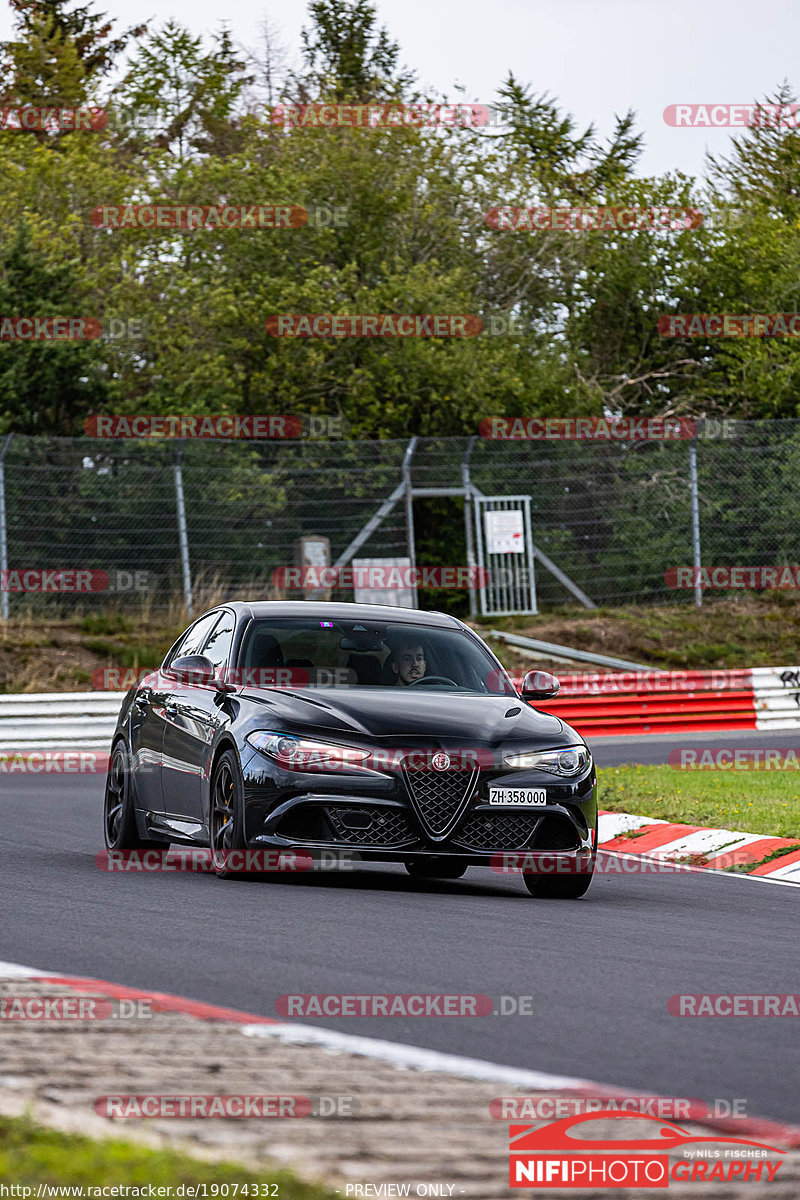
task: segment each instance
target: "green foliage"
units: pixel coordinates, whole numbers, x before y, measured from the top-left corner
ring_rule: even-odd
[[[15,16],[16,38],[3,44],[0,59],[3,103],[74,106],[90,100],[97,84],[114,69],[130,38],[141,34],[146,26],[139,26],[113,38],[109,37],[112,24],[103,13],[93,12],[90,4],[75,6],[72,0],[9,0]]]
[[[93,1140],[87,1137],[63,1133],[37,1125],[30,1119],[0,1117],[0,1181],[9,1184],[44,1184],[82,1187],[113,1185],[172,1187],[181,1184],[193,1186],[231,1184],[276,1184],[281,1200],[326,1200],[331,1194],[325,1189],[302,1182],[284,1168],[265,1168],[257,1173],[233,1162],[204,1162],[168,1149],[154,1149],[121,1139]]]
[[[0,424],[26,432],[71,432],[76,416],[102,404],[105,398],[105,387],[96,350],[91,342],[73,343],[69,341],[0,342]],[[55,265],[49,263],[43,250],[33,247],[30,227],[20,220],[9,245],[0,248],[0,313],[26,315],[81,316],[76,300],[76,285],[80,265],[74,260]]]
[[[697,414],[773,417],[798,415],[800,360],[793,340],[664,338],[656,330],[661,313],[793,310],[800,263],[800,136],[795,129],[754,127],[735,140],[728,159],[712,162],[708,188],[680,174],[641,179],[635,174],[642,138],[631,112],[616,118],[609,137],[578,126],[561,104],[509,74],[498,88],[499,123],[480,128],[286,128],[272,123],[252,89],[254,72],[227,29],[203,39],[175,22],[116,34],[104,14],[66,0],[13,0],[15,35],[2,46],[8,103],[103,104],[111,118],[104,131],[14,133],[0,140],[0,300],[7,315],[82,315],[142,321],[142,338],[83,344],[0,346],[0,429],[80,434],[87,412],[308,412],[346,416],[354,436],[370,438],[472,434],[488,415]],[[302,67],[277,89],[285,99],[372,102],[417,99],[412,76],[371,0],[312,0],[302,40]],[[280,312],[467,313],[506,320],[506,333],[459,339],[280,339],[265,333],[265,318]],[[292,229],[104,229],[91,223],[93,208],[126,203],[341,206],[347,221]],[[701,227],[518,231],[486,227],[490,207],[507,206],[697,207],[707,216]],[[743,214],[736,223],[718,221],[733,205]]]
[[[666,765],[650,766],[625,765],[600,770],[598,774],[600,807],[612,811],[622,811],[680,823],[791,838],[800,838],[800,782],[794,769],[787,770],[681,769]]]
[[[323,96],[338,100],[365,103],[400,94],[409,86],[413,78],[409,72],[398,72],[399,45],[393,42],[385,28],[377,28],[377,12],[370,0],[310,0],[309,11],[313,24],[300,32],[307,75],[297,81],[301,95],[310,94],[313,99]]]

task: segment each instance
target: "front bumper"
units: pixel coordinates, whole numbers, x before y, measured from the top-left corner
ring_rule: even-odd
[[[469,796],[450,820],[442,820],[433,827],[414,798],[413,787],[401,772],[369,775],[288,772],[257,753],[243,764],[245,791],[245,827],[248,847],[264,849],[301,849],[309,851],[346,850],[367,861],[404,861],[446,857],[474,865],[494,864],[498,855],[524,853],[527,863],[552,860],[554,853],[578,867],[584,861],[589,869],[596,846],[597,786],[594,768],[573,782],[538,771],[488,771],[476,773]],[[489,806],[488,785],[501,783],[518,788],[545,788],[547,805],[530,808]]]

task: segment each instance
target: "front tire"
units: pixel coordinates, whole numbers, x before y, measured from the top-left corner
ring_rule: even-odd
[[[524,873],[523,878],[526,888],[531,896],[538,898],[565,899],[576,899],[582,897],[588,889],[593,879],[593,872],[564,877],[555,877]]]
[[[140,837],[137,828],[129,756],[125,741],[118,740],[113,748],[108,770],[104,800],[104,839],[107,850],[130,850],[151,848],[162,843]]]
[[[539,898],[566,899],[577,899],[585,895],[593,879],[597,854],[599,828],[597,816],[594,827],[593,846],[589,871],[567,876],[559,875],[523,873],[523,880],[530,895]]]
[[[406,861],[404,865],[409,875],[414,879],[423,880],[444,879],[448,880],[461,878],[467,870],[467,865],[456,861],[449,862],[441,857],[432,861]]]
[[[212,868],[217,877],[223,879],[234,879],[242,876],[242,871],[231,870],[227,864],[231,851],[245,851],[244,818],[244,788],[237,754],[231,749],[225,751],[217,762],[212,776],[209,821],[209,830]]]

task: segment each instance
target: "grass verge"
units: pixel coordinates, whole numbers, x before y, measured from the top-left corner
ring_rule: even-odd
[[[242,1185],[277,1185],[276,1189],[249,1191],[249,1195],[276,1194],[283,1200],[333,1200],[333,1192],[302,1182],[284,1168],[257,1173],[233,1162],[204,1162],[170,1149],[153,1149],[122,1140],[96,1140],[80,1135],[69,1135],[39,1125],[28,1117],[14,1118],[0,1117],[0,1183],[93,1186],[123,1184],[131,1186],[166,1186],[208,1184],[210,1193],[213,1184],[240,1184],[239,1195],[243,1195]]]
[[[686,769],[682,770],[666,765],[649,766],[623,765],[598,770],[600,808],[618,812],[627,812],[681,823],[789,838],[800,838],[800,772],[791,771]]]
[[[771,592],[723,598],[708,597],[700,610],[687,603],[659,606],[632,606],[591,610],[566,606],[543,611],[537,616],[488,617],[474,622],[480,634],[496,629],[612,656],[657,669],[740,668],[762,665],[795,665],[800,659],[800,596]],[[0,623],[0,693],[95,690],[107,670],[115,690],[126,690],[129,680],[118,683],[119,673],[152,670],[189,621],[176,595],[164,609],[143,602],[138,611],[101,610],[69,616],[40,606],[12,607],[11,621]],[[492,640],[492,647],[515,675],[531,669],[551,669],[558,675],[598,668],[528,656]],[[195,614],[230,597],[217,581],[195,597]],[[254,586],[241,594],[274,598],[269,588]]]
[[[800,652],[800,596],[774,591],[722,597],[706,596],[700,610],[689,603],[655,606],[634,605],[590,610],[568,607],[543,611],[537,616],[492,617],[478,621],[479,632],[494,628],[597,653],[610,655],[657,669],[723,669],[794,664]],[[524,665],[526,670],[542,666],[539,662],[517,660],[512,647],[502,649],[504,665]],[[553,663],[556,674],[580,670],[581,666]],[[592,671],[602,669],[588,665],[584,669]]]

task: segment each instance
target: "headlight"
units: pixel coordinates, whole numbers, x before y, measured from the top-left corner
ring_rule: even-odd
[[[559,750],[516,754],[507,756],[503,759],[507,766],[518,768],[535,768],[559,775],[570,776],[583,772],[591,763],[591,754],[586,746],[574,746]]]
[[[253,731],[246,736],[246,741],[256,749],[272,758],[286,769],[303,771],[347,769],[357,769],[369,759],[370,751],[326,743],[279,733],[264,731]]]

